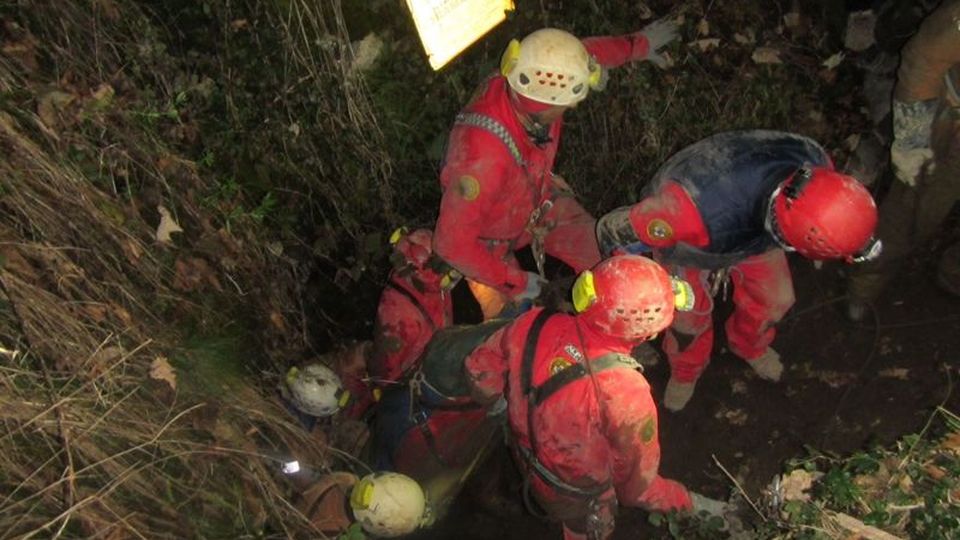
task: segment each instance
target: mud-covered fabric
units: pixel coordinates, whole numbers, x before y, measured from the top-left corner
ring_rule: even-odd
[[[453,318],[451,293],[438,287],[434,289],[418,288],[414,279],[397,276],[395,271],[390,277],[389,284],[382,292],[377,311],[373,343],[368,366],[369,373],[375,384],[386,384],[397,381],[404,375],[413,371],[417,366],[424,349],[436,331],[451,325]]]
[[[435,246],[437,253],[468,278],[493,288],[512,298],[526,287],[527,275],[512,256],[512,252],[533,242],[532,225],[545,229],[544,249],[578,271],[588,268],[600,260],[593,232],[595,221],[571,196],[557,197],[551,173],[563,124],[561,118],[549,126],[548,143],[538,146],[528,137],[511,104],[505,78],[498,76],[486,80],[479,96],[468,105],[462,114],[481,115],[503,127],[513,144],[505,145],[502,133],[495,133],[483,127],[462,123],[453,128],[440,180],[443,192],[435,235]],[[518,150],[522,160],[515,159],[514,149]],[[535,224],[530,216],[539,211]]]
[[[907,42],[901,53],[901,62],[898,72],[898,80],[894,92],[894,99],[907,103],[924,101],[946,97],[948,90],[948,79],[957,85],[956,72],[951,72],[952,68],[960,62],[960,0],[944,0],[942,4],[925,18],[916,34]]]
[[[538,461],[568,484],[588,489],[609,482],[615,487],[599,499],[659,511],[690,508],[690,499],[684,486],[658,475],[660,455],[657,412],[646,380],[640,372],[628,369],[609,369],[570,382],[545,399],[532,413],[537,444],[536,453]],[[501,397],[507,398],[511,437],[516,445],[531,450],[528,404],[521,380],[523,351],[534,321],[542,310],[536,307],[498,331],[466,359],[466,366],[476,400],[489,404]],[[557,373],[581,362],[589,362],[609,354],[629,354],[629,346],[576,324],[576,316],[557,314],[544,323],[538,340],[532,368],[532,384],[540,386]],[[591,512],[589,503],[582,498],[562,495],[536,474],[528,476],[531,492],[549,514],[574,528]]]
[[[895,126],[895,138],[891,151],[891,161],[898,178],[881,204],[877,234],[884,244],[883,252],[876,260],[856,266],[849,284],[849,293],[857,302],[873,302],[901,267],[905,259],[915,248],[925,245],[939,229],[960,197],[960,102],[956,95],[960,65],[960,0],[946,0],[926,18],[902,51],[902,60],[894,93],[895,111],[900,108],[900,117]]]
[[[679,184],[695,206],[698,215],[707,232],[707,244],[699,246],[681,241],[660,248],[660,255],[665,262],[705,268],[723,268],[747,257],[759,254],[777,246],[775,240],[764,226],[770,197],[776,187],[802,166],[831,166],[831,161],[821,146],[811,139],[797,134],[763,130],[717,133],[686,147],[673,156],[660,168],[644,191],[644,197],[656,196],[672,184]],[[651,223],[635,212],[631,217],[636,227],[651,228]],[[676,220],[692,219],[681,214]],[[677,227],[666,221],[671,229]]]
[[[734,310],[725,323],[725,331],[731,352],[748,361],[759,358],[775,338],[775,325],[785,314],[795,301],[790,272],[784,251],[775,249],[747,258],[730,268],[728,278],[732,281]],[[695,302],[693,311],[677,312],[673,324],[665,336],[663,346],[671,366],[671,377],[684,384],[696,381],[709,362],[713,347],[713,302],[708,281],[710,271],[692,267],[670,267],[671,272],[686,280],[693,287]]]
[[[426,348],[420,370],[424,377],[425,382],[438,392],[448,397],[468,397],[470,389],[464,368],[464,359],[471,353],[485,340],[502,327],[508,323],[509,319],[494,319],[477,325],[467,325],[452,327],[437,332]]]
[[[927,166],[913,186],[903,182],[894,182],[880,206],[877,236],[884,242],[884,249],[876,260],[857,265],[854,269],[848,286],[849,292],[855,301],[872,303],[901,269],[908,255],[915,249],[926,245],[939,230],[960,197],[960,111],[949,107],[940,113],[934,123],[932,142],[935,157],[932,167]]]
[[[512,104],[506,78],[497,74],[483,82],[472,100],[460,113],[461,121],[452,128],[440,180],[443,192],[435,234],[436,252],[469,279],[494,288],[509,297],[518,295],[527,285],[527,275],[509,254],[532,243],[536,234],[541,235],[545,253],[557,258],[578,272],[589,268],[601,260],[594,231],[596,221],[571,195],[565,182],[553,176],[552,172],[563,128],[563,118],[551,123],[533,140],[525,128]],[[630,61],[647,59],[652,51],[648,37],[641,32],[629,35],[584,38],[586,50],[604,67],[615,67]]]

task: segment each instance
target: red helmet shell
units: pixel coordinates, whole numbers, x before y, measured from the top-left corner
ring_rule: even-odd
[[[876,228],[878,217],[875,202],[866,188],[855,179],[827,167],[800,168],[784,183],[775,198],[773,212],[777,232],[787,244],[805,257],[813,259],[826,259],[849,258],[861,251],[869,242]]]
[[[396,251],[402,255],[405,261],[416,269],[421,270],[425,268],[429,260],[432,253],[432,231],[425,229],[417,229],[402,236],[396,243],[394,247]]]
[[[669,326],[673,319],[675,308],[675,298],[670,278],[665,269],[651,259],[635,255],[624,255],[608,258],[592,269],[595,299],[577,316],[585,323],[601,333],[630,342],[639,342],[651,338]]]

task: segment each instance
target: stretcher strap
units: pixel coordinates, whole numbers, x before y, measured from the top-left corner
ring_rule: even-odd
[[[521,382],[524,394],[527,398],[527,429],[531,447],[527,448],[517,442],[516,445],[532,470],[545,482],[558,492],[564,495],[578,498],[593,499],[608,490],[612,483],[608,481],[588,488],[571,485],[549,470],[536,456],[537,447],[534,424],[534,411],[542,400],[562,387],[587,373],[583,365],[577,364],[580,369],[578,377],[560,377],[565,371],[574,371],[574,365],[554,375],[547,382],[555,379],[559,382],[551,384],[544,397],[538,400],[537,397],[546,384],[535,388],[532,383],[532,373],[536,350],[541,332],[548,319],[556,313],[552,310],[544,309],[535,318],[528,333],[524,346],[521,370]],[[607,368],[621,366],[625,366],[629,363],[619,359],[619,355],[608,355],[597,361],[603,361]]]
[[[568,384],[588,374],[586,367],[580,363],[564,369],[553,375],[543,384],[533,389],[533,402],[537,407],[550,396]],[[612,368],[641,369],[641,365],[634,358],[621,354],[609,354],[590,362],[590,369],[595,374]]]
[[[387,286],[393,289],[409,300],[420,312],[433,330],[437,329],[436,324],[421,302],[407,289],[392,280],[387,283]]]

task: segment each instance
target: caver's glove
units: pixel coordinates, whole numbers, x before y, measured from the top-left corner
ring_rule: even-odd
[[[724,514],[728,507],[727,503],[719,500],[710,498],[695,492],[689,491],[692,503],[691,513],[695,516],[708,518],[715,517],[724,518]]]
[[[630,206],[624,206],[604,214],[597,222],[596,231],[598,245],[603,256],[608,257],[618,253],[618,250],[634,254],[649,252],[650,248],[640,241],[630,220]]]
[[[537,274],[532,272],[526,272],[527,278],[525,289],[521,291],[508,302],[497,316],[497,318],[514,318],[531,309],[533,305],[534,300],[539,297],[543,286],[546,282]]]
[[[634,35],[634,37],[641,37],[646,39],[635,39],[635,43],[632,60],[648,60],[663,69],[670,65],[669,59],[660,50],[678,38],[678,31],[676,23],[668,19],[661,19],[648,25]],[[641,45],[645,40],[646,48]]]
[[[540,295],[544,281],[539,274],[532,272],[526,272],[527,278],[525,289],[515,296],[513,300],[518,303],[522,304],[525,300],[531,302],[536,299]]]
[[[924,101],[908,102],[894,100],[893,105],[894,133],[894,141],[891,146],[891,163],[895,174],[898,179],[910,186],[915,186],[918,178],[925,165],[934,157],[930,139],[932,126],[937,107],[937,99]]]

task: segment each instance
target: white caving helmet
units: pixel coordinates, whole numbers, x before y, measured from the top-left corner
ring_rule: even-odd
[[[286,376],[284,383],[281,387],[281,393],[288,400],[300,411],[313,416],[322,417],[333,415],[341,408],[346,405],[349,399],[349,392],[343,388],[340,378],[327,366],[317,363],[312,363],[301,368],[291,367]]]
[[[399,473],[389,472],[377,472],[366,476],[354,485],[350,498],[350,505],[355,519],[366,532],[384,538],[391,538],[409,534],[428,521],[429,514],[425,495],[420,485],[410,477]]]
[[[521,41],[512,40],[503,55],[501,62],[501,72],[507,79],[509,86],[520,95],[537,102],[560,106],[572,106],[586,97],[590,89],[600,84],[602,77],[602,68],[590,55],[581,41],[575,36],[565,31],[552,28],[544,28],[531,33]]]

